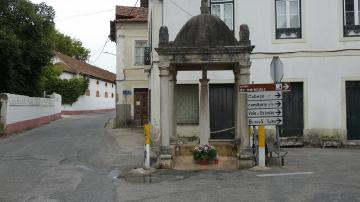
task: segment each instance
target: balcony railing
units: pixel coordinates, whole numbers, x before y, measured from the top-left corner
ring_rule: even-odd
[[[344,28],[344,35],[345,37],[360,36],[360,25],[345,25]]]
[[[145,47],[144,50],[144,65],[150,65],[151,61],[151,59],[150,55],[151,51],[150,47]]]
[[[301,28],[277,28],[276,31],[276,39],[295,39],[300,38],[302,37]]]

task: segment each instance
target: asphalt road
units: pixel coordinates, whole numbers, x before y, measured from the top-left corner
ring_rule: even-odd
[[[286,167],[282,168],[274,167],[267,171],[217,171],[195,172],[171,171],[160,170],[147,177],[124,177],[124,173],[128,170],[141,165],[142,159],[142,139],[141,130],[107,130],[103,127],[114,114],[110,113],[103,113],[68,117],[32,130],[4,139],[0,139],[0,201],[92,201],[96,202],[121,201],[255,201],[360,201],[360,149],[340,149],[302,148],[288,149],[289,153],[286,159]]]
[[[92,114],[76,116],[69,116],[62,119],[29,131],[0,140],[0,201],[91,201],[116,201],[116,190],[113,181],[115,180],[108,174],[114,169],[114,165],[120,167],[124,165],[132,159],[131,152],[126,155],[119,154],[119,149],[114,138],[105,132],[104,126],[108,122],[109,118],[115,115],[112,113],[101,113],[97,114]],[[116,160],[121,163],[116,163]]]

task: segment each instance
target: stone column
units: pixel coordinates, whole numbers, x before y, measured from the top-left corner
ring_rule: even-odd
[[[203,74],[202,79],[199,80],[201,85],[200,90],[200,122],[199,126],[200,130],[200,144],[208,144],[208,141],[210,137],[210,122],[209,103],[209,90],[208,85],[209,79],[207,79],[207,74],[206,70],[203,70]]]
[[[250,80],[250,65],[248,66],[240,66],[234,70],[235,80],[235,100],[236,98],[235,107],[235,134],[237,138],[240,138],[241,143],[239,148],[240,164],[240,168],[248,168],[253,166],[254,164],[252,149],[250,146],[249,128],[248,124],[247,107],[247,93],[239,93],[239,86],[242,84],[249,84]]]
[[[176,70],[172,70],[170,71],[169,84],[169,112],[171,112],[170,132],[170,138],[172,143],[176,143],[177,139],[176,116],[176,78],[177,74]]]
[[[161,143],[161,155],[169,155],[170,153],[170,127],[169,121],[170,117],[169,108],[169,75],[170,77],[169,68],[169,64],[167,63],[162,63],[164,64],[159,64],[160,74],[160,117],[160,121]]]
[[[241,136],[241,126],[240,122],[242,118],[241,119],[242,114],[240,113],[241,107],[240,96],[241,96],[239,91],[240,81],[240,67],[238,67],[234,69],[234,93],[235,101],[234,105],[235,111],[235,138],[239,140],[240,138],[241,142],[243,142]]]

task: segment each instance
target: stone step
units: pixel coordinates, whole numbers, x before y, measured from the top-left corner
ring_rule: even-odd
[[[239,161],[237,157],[223,156],[218,156],[219,162],[218,164],[204,165],[200,165],[196,163],[194,161],[192,156],[174,156],[173,159],[173,169],[178,170],[185,170],[189,171],[196,170],[235,170],[239,169]]]

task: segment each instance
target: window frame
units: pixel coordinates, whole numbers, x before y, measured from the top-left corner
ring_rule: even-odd
[[[347,38],[356,37],[360,37],[360,0],[353,0],[354,2],[354,25],[347,25],[346,22],[347,18],[346,17],[347,10],[346,12],[346,0],[342,0],[342,4],[343,22],[343,37]],[[355,34],[350,34],[352,32]]]
[[[234,35],[235,29],[235,5],[234,0],[210,0],[210,14],[212,10],[212,5],[224,5],[230,3],[232,4],[232,28],[233,29],[229,28],[233,33]],[[225,23],[224,19],[223,19],[220,17],[221,20]]]
[[[289,17],[291,18],[291,14],[289,13],[288,15],[287,11],[291,9],[289,8],[288,10],[287,2],[289,2],[292,0],[274,0],[275,18],[275,39],[278,40],[290,40],[288,39],[298,40],[303,38],[303,28],[302,23],[303,25],[302,12],[302,0],[297,0],[298,2],[298,10],[299,24],[299,28],[278,28],[278,15],[277,2],[280,1],[285,1],[286,5],[285,9],[286,11],[285,15],[287,19],[285,20],[287,21]],[[295,36],[297,37],[289,37],[293,34],[297,35]],[[285,34],[286,37],[279,37],[284,34]],[[291,20],[291,19],[290,19],[289,24]]]
[[[134,40],[134,47],[133,54],[134,52],[133,61],[133,66],[143,66],[145,65],[144,60],[145,56],[144,51],[147,46],[148,48],[147,43],[148,45],[148,40],[144,39],[138,39]],[[142,54],[142,59],[140,60],[140,64],[138,64],[136,58],[137,60],[137,54],[136,56],[137,52],[137,48],[142,48],[142,51],[140,51]],[[137,42],[145,42],[146,45],[143,47],[137,47]]]

